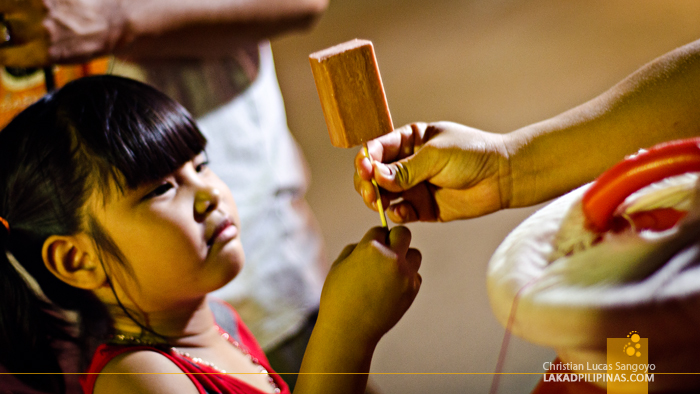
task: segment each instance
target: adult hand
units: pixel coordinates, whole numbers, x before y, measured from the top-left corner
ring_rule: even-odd
[[[503,136],[448,122],[410,124],[369,142],[368,149],[373,160],[373,166],[361,150],[355,158],[355,188],[369,207],[376,210],[376,195],[370,181],[372,176],[383,190],[381,194],[383,206],[388,207],[388,215],[391,220],[398,223],[417,221],[447,221],[484,215],[508,206],[510,197],[510,181],[509,156]]]
[[[88,60],[96,56],[110,53],[122,38],[124,26],[124,20],[120,1],[104,0],[0,0],[0,9],[10,33],[11,40],[0,47],[0,64],[15,67],[38,67],[56,63],[77,62]]]

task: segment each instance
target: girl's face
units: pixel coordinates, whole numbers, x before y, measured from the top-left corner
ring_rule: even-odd
[[[135,306],[143,312],[151,312],[181,306],[190,301],[196,301],[207,293],[224,285],[236,276],[244,264],[244,256],[239,234],[239,219],[234,200],[228,187],[208,168],[204,154],[200,154],[169,175],[159,181],[122,194],[113,190],[105,201],[100,195],[92,198],[92,214],[120,250],[129,269],[124,267],[106,257],[108,272],[122,303]]]

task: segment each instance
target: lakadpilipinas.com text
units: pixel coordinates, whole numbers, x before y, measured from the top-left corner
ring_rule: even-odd
[[[545,362],[542,367],[548,372],[544,374],[543,382],[587,382],[591,383],[602,382],[654,382],[654,374],[649,372],[656,370],[654,364],[630,364],[618,362],[614,364],[587,364],[567,363],[557,364]]]

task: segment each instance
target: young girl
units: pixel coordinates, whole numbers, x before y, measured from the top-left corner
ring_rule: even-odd
[[[260,348],[231,307],[205,296],[234,278],[244,264],[236,207],[228,188],[208,169],[204,152],[206,141],[184,109],[161,93],[144,84],[110,75],[78,79],[25,110],[0,133],[0,245],[5,251],[0,258],[0,363],[14,373],[60,372],[55,343],[69,340],[79,344],[86,372],[81,381],[85,393],[289,393],[287,386],[270,368]],[[380,337],[397,322],[410,305],[420,287],[420,252],[409,248],[410,232],[401,226],[389,232],[375,227],[358,244],[347,247],[331,268],[323,290],[318,320],[306,352],[295,393],[363,393],[372,353]],[[41,390],[62,392],[60,375],[21,375]]]

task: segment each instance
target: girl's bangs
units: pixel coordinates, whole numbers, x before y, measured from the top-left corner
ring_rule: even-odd
[[[114,76],[96,76],[77,80],[68,84],[58,92],[60,104],[59,119],[72,119],[69,125],[76,133],[78,151],[85,149],[87,158],[96,167],[102,188],[108,187],[111,178],[123,193],[124,188],[134,189],[141,185],[163,178],[203,151],[206,145],[206,140],[191,117],[182,106],[159,91],[142,83]]]

